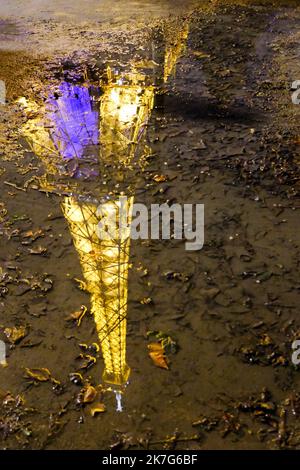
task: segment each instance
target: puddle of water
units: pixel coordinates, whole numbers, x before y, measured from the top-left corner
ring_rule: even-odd
[[[154,448],[168,445],[165,430],[177,436],[177,427],[185,436],[178,446],[227,448],[264,447],[271,443],[256,438],[262,423],[246,417],[241,429],[238,420],[246,405],[258,411],[279,409],[295,379],[292,371],[286,367],[281,332],[295,307],[295,298],[289,294],[291,285],[297,286],[295,262],[287,247],[294,243],[296,215],[287,207],[288,222],[274,225],[276,201],[261,193],[257,200],[249,188],[234,187],[222,168],[212,175],[209,158],[244,154],[240,140],[247,142],[247,152],[253,144],[252,126],[257,125],[256,116],[250,115],[241,123],[239,115],[214,108],[205,79],[212,76],[208,59],[201,66],[201,84],[194,77],[190,56],[185,51],[189,38],[189,23],[181,19],[177,28],[163,33],[158,29],[143,61],[100,63],[81,80],[64,79],[48,91],[44,103],[24,96],[17,100],[27,116],[22,131],[35,162],[39,160],[39,175],[28,186],[36,191],[16,192],[9,211],[29,214],[34,226],[43,226],[39,247],[28,245],[23,226],[8,225],[5,229],[10,237],[5,268],[17,278],[17,286],[11,287],[15,302],[7,306],[20,323],[34,320],[37,346],[31,343],[13,347],[3,377],[17,389],[25,389],[18,374],[12,379],[7,369],[20,371],[20,367],[48,367],[63,383],[62,388],[51,382],[56,394],[53,413],[57,420],[45,425],[53,399],[53,390],[44,383],[24,391],[40,412],[32,418],[36,430],[34,445],[44,447],[106,448],[120,439],[120,447],[150,439]],[[201,253],[186,254],[183,243],[172,239],[159,245],[149,240],[140,244],[130,243],[128,233],[117,230],[110,241],[99,239],[97,228],[100,221],[99,204],[104,212],[119,211],[119,194],[126,195],[128,213],[134,202],[205,201],[207,214],[207,245]],[[82,403],[82,386],[96,388],[97,403]],[[207,107],[193,100],[199,89],[206,91]],[[179,62],[182,90],[178,97],[174,75]],[[68,376],[73,370],[83,376],[80,388]],[[148,356],[150,341],[159,349],[163,340],[168,354],[156,349]],[[271,388],[274,398],[257,394],[266,386]],[[28,220],[17,215],[15,223],[28,223],[28,231],[33,230]],[[229,92],[221,91],[226,99],[240,89],[239,85]],[[193,59],[208,54],[192,48]],[[255,397],[242,403],[239,397],[250,393]],[[81,291],[70,281],[80,278]],[[208,160],[202,163],[202,156],[208,145]],[[44,273],[42,278],[32,279],[32,272]],[[284,307],[277,306],[278,296],[284,297]],[[207,425],[209,445],[202,438]],[[66,413],[65,431],[59,424]],[[101,356],[95,345],[96,341],[101,346]],[[96,408],[100,417],[91,418]],[[238,73],[247,73],[241,64]],[[91,419],[101,419],[101,427]]]
[[[98,86],[86,83],[79,85],[63,81],[40,108],[37,103],[22,97],[17,100],[27,115],[27,119],[22,129],[22,134],[26,138],[32,152],[40,158],[46,171],[40,181],[40,187],[50,192],[67,194],[61,202],[62,210],[69,227],[80,262],[84,278],[86,291],[90,294],[91,311],[95,322],[105,366],[103,377],[104,382],[122,387],[128,382],[130,371],[126,361],[126,344],[128,284],[128,269],[130,261],[130,219],[126,235],[117,230],[110,240],[100,240],[97,227],[104,214],[116,209],[117,214],[121,208],[118,197],[120,182],[126,190],[120,194],[128,196],[126,212],[130,214],[134,199],[133,184],[129,190],[125,174],[136,172],[141,159],[151,154],[151,148],[145,144],[145,131],[153,110],[155,97],[174,72],[177,61],[183,53],[188,36],[188,23],[183,21],[178,30],[176,39],[166,37],[164,54],[154,43],[152,49],[160,52],[150,59],[152,68],[145,75],[139,62],[138,69],[133,63],[128,71],[119,71],[117,67],[107,66]],[[121,411],[121,390],[117,390],[117,410]],[[77,185],[78,180],[85,182],[85,191],[81,193]],[[91,193],[90,184],[93,179],[98,189]],[[60,186],[60,177],[70,181]],[[101,215],[98,209],[101,201]]]

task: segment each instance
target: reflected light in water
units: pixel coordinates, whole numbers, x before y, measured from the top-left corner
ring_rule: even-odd
[[[145,86],[146,76],[137,72],[132,72],[127,74],[122,77],[115,75],[108,66],[107,71],[108,83],[103,86],[104,93],[101,98],[100,112],[101,160],[105,162],[112,160],[116,162],[128,165],[134,156],[136,146],[140,139],[150,116],[154,105],[154,98],[155,90],[154,86]]]
[[[175,70],[177,61],[183,52],[186,46],[186,42],[188,37],[189,31],[189,23],[185,22],[182,26],[178,28],[178,33],[176,37],[171,40],[166,46],[164,62],[164,82],[166,83],[174,70]]]
[[[66,197],[62,205],[64,215],[67,220],[80,261],[86,284],[86,288],[91,295],[91,304],[104,359],[105,369],[103,376],[104,381],[119,385],[125,384],[130,374],[130,370],[126,363],[126,325],[127,303],[127,287],[130,240],[130,227],[133,198],[128,198],[125,209],[128,216],[128,225],[126,230],[117,227],[112,239],[104,240],[100,238],[97,227],[104,213],[113,210],[119,218],[120,200],[109,200],[101,204],[101,215],[97,212],[98,204],[79,201],[72,197]]]
[[[50,132],[51,139],[63,159],[83,158],[85,147],[89,145],[97,145],[99,142],[99,131],[98,127],[99,117],[99,113],[95,107],[90,95],[89,87],[76,86],[69,83],[63,82],[59,87],[58,94],[60,95],[57,99],[51,98],[49,104],[52,111],[48,113],[48,118],[54,125]]]
[[[63,173],[69,177],[81,177],[84,173],[68,174],[63,162],[75,161],[89,165],[96,162],[105,164],[120,165],[126,170],[135,156],[137,145],[141,140],[154,105],[155,87],[155,76],[152,85],[146,85],[150,78],[135,70],[125,73],[118,73],[107,66],[106,77],[99,86],[102,92],[100,100],[94,100],[91,86],[79,86],[64,82],[60,86],[54,99],[53,95],[45,105],[39,105],[24,98],[18,99],[28,118],[22,130],[30,145],[33,152],[43,160],[48,173],[54,175]],[[79,257],[87,289],[91,296],[91,308],[94,316],[105,365],[103,380],[114,385],[123,385],[128,381],[130,370],[126,362],[126,325],[128,286],[128,275],[130,240],[130,226],[133,197],[128,197],[126,209],[128,226],[125,231],[117,227],[113,238],[109,240],[100,239],[97,228],[102,216],[114,211],[119,215],[120,201],[116,196],[109,199],[105,193],[100,195],[103,199],[101,215],[98,210],[98,204],[82,197],[67,196],[62,203],[62,209],[69,226],[76,250]],[[177,61],[183,50],[188,34],[188,23],[186,22],[178,28],[178,37],[166,39],[164,55],[160,63],[163,68],[160,73],[161,80],[166,82],[174,69]],[[118,412],[122,410],[120,390],[115,390],[118,407]],[[99,170],[92,175],[101,174]]]

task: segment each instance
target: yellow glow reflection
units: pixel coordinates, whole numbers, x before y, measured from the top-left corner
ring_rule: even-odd
[[[107,70],[108,83],[103,86],[104,93],[101,100],[100,111],[100,125],[101,159],[108,162],[112,157],[115,161],[125,164],[129,164],[134,155],[135,148],[147,123],[152,111],[154,103],[154,94],[155,90],[154,86],[145,86],[146,76],[137,72],[124,75],[123,77],[114,76],[109,66]]]
[[[16,101],[22,105],[24,111],[28,119],[22,126],[21,131],[30,146],[31,151],[41,158],[46,167],[48,172],[52,174],[58,174],[57,165],[60,156],[56,149],[50,136],[48,123],[45,122],[45,117],[46,113],[45,106],[41,107],[33,101],[28,100],[23,96]]]
[[[86,284],[87,289],[91,295],[91,304],[104,359],[105,367],[103,378],[106,382],[122,385],[127,382],[130,370],[126,363],[126,327],[128,268],[129,258],[131,213],[133,201],[132,197],[128,199],[123,210],[128,214],[127,227],[122,230],[117,224],[114,233],[109,234],[114,238],[100,239],[98,225],[101,220],[109,214],[119,220],[120,212],[120,200],[108,201],[101,205],[101,214],[98,209],[96,204],[84,202],[78,202],[74,197],[66,197],[62,205],[64,215],[68,222],[75,246],[78,253]],[[110,216],[109,220],[113,221]]]
[[[189,25],[187,21],[182,26],[178,28],[177,35],[171,38],[167,43],[165,52],[164,65],[164,82],[166,83],[172,73],[175,69],[177,61],[182,54],[185,48],[189,32]],[[170,34],[173,34],[172,30]]]

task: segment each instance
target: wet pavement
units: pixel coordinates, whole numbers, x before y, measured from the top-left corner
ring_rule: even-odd
[[[0,371],[0,436],[2,448],[55,449],[255,449],[300,448],[299,369],[291,363],[293,341],[299,337],[298,301],[299,289],[299,107],[292,103],[291,83],[300,78],[300,10],[296,2],[223,1],[207,2],[125,2],[114,2],[115,8],[109,12],[106,2],[90,3],[83,13],[75,1],[70,8],[57,0],[50,8],[43,2],[30,2],[21,16],[18,10],[24,2],[1,6],[1,79],[6,83],[7,100],[1,107],[0,166],[0,339],[6,342],[7,364]],[[130,240],[125,232],[108,242],[96,236],[100,202],[105,211],[119,208],[119,195],[127,196],[127,204],[198,203],[205,204],[205,244],[201,251],[185,251],[185,240]]]

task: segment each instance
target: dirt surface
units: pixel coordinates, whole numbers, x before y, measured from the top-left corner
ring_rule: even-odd
[[[0,168],[0,339],[6,342],[7,366],[0,369],[0,435],[1,449],[142,449],[292,449],[300,447],[300,372],[292,362],[292,342],[300,336],[298,312],[299,284],[299,106],[292,104],[291,82],[300,79],[300,9],[295,1],[129,2],[94,2],[65,2],[4,2],[0,8],[1,66],[0,79],[6,83],[6,105],[1,105]],[[94,245],[85,257],[78,247],[79,233],[66,207],[96,208],[100,201],[116,198],[122,193],[140,203],[201,203],[205,205],[205,244],[201,251],[185,251],[185,240],[132,240],[125,265],[129,282],[115,276],[127,306],[126,337],[119,323],[104,337],[98,326],[103,315],[114,303],[113,294],[98,289],[106,270],[90,261],[96,257]],[[102,376],[107,357],[122,355],[126,343],[126,361],[131,370],[127,384],[109,384]],[[120,338],[109,354],[103,350],[106,338],[116,341],[116,330]],[[99,282],[90,282],[86,271],[87,258]],[[122,396],[122,413],[118,408],[118,396]]]

